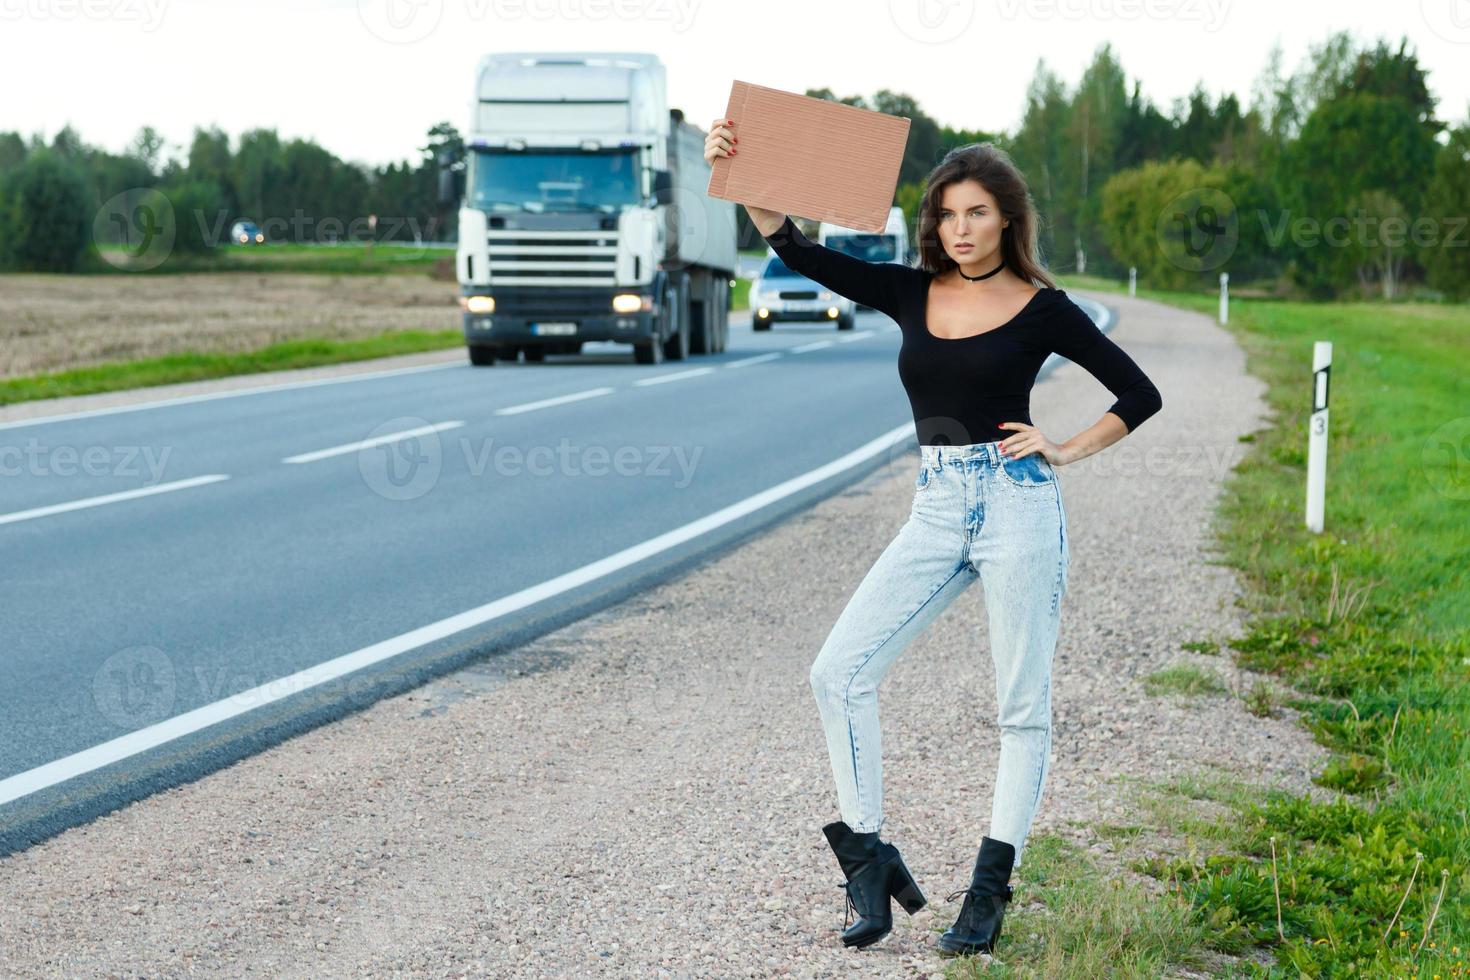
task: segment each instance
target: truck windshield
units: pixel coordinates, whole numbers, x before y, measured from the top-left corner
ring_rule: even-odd
[[[896,241],[893,236],[878,234],[856,234],[852,235],[829,235],[825,243],[827,247],[871,262],[890,262],[896,260]]]
[[[468,185],[469,206],[488,211],[598,211],[613,213],[640,200],[636,157],[633,151],[589,152],[560,149],[544,151],[477,151],[472,154]]]

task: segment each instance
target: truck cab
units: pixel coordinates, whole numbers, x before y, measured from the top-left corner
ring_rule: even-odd
[[[664,68],[655,54],[520,52],[488,55],[477,66],[464,159],[449,182],[460,203],[456,267],[469,360],[482,367],[498,360],[543,360],[546,353],[575,353],[589,340],[630,344],[638,363],[653,364],[726,349],[728,313],[737,257],[734,203],[707,196],[710,168],[703,158],[704,131],[667,105]]]
[[[818,228],[818,243],[835,250],[871,262],[892,262],[909,265],[912,258],[906,221],[902,209],[893,205],[888,214],[882,233],[864,232],[823,221]],[[870,309],[859,304],[858,309]]]

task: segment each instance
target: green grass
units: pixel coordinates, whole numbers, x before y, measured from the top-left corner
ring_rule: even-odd
[[[1190,852],[1147,868],[1187,898],[1212,947],[1228,953],[1259,947],[1274,955],[1273,975],[1462,977],[1470,954],[1470,697],[1470,333],[1465,305],[1379,302],[1316,304],[1237,297],[1232,302],[1229,329],[1245,348],[1251,373],[1265,380],[1275,417],[1269,427],[1243,440],[1249,451],[1227,480],[1216,530],[1225,559],[1247,582],[1248,629],[1226,643],[1238,664],[1273,676],[1318,741],[1333,751],[1316,782],[1338,794],[1328,803],[1273,793],[1226,793],[1218,801],[1232,816],[1206,824],[1155,804],[1158,825],[1192,834]],[[1334,342],[1325,534],[1307,532],[1303,518],[1311,350],[1316,339]],[[1140,288],[1138,295],[1214,316],[1216,295],[1160,293]],[[1124,285],[1071,277],[1069,286],[1123,291]],[[1246,703],[1268,711],[1274,695],[1254,688]]]
[[[1013,977],[1092,980],[1098,976],[1152,978],[1173,975],[1183,968],[1231,976],[1220,968],[1223,958],[1208,952],[1206,929],[1183,899],[1172,895],[1157,897],[1116,877],[1105,876],[1084,851],[1056,835],[1038,834],[1028,839],[1024,862],[1012,879],[1016,897],[1007,907],[994,960],[982,955],[944,960],[944,977],[951,979]],[[936,937],[951,925],[959,908],[959,900],[936,910],[931,927]],[[1127,827],[1117,831],[1127,837]]]
[[[1144,692],[1151,696],[1171,696],[1192,697],[1224,693],[1229,690],[1216,673],[1191,665],[1180,665],[1155,671],[1144,677]]]
[[[277,343],[252,351],[237,353],[207,353],[185,352],[130,362],[108,363],[46,374],[0,379],[0,405],[30,400],[95,393],[253,373],[300,368],[463,346],[463,333],[456,331],[395,331],[359,339],[341,340],[308,337]]]

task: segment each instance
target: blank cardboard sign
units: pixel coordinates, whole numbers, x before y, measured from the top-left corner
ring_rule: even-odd
[[[739,139],[734,157],[718,156],[713,159],[708,195],[872,233],[882,233],[892,204],[910,126],[910,119],[736,80],[732,83],[725,119],[735,121],[731,129]]]

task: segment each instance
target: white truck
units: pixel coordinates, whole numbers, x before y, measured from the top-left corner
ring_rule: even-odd
[[[653,364],[726,349],[731,289],[738,265],[734,203],[706,195],[711,168],[703,159],[705,132],[666,104],[665,68],[654,54],[617,52],[516,52],[487,55],[477,65],[471,120],[465,140],[465,161],[441,173],[441,197],[460,201],[456,264],[465,339],[471,363],[483,366],[525,354],[526,361],[542,361],[546,353],[577,353],[587,340],[631,343],[637,364]]]
[[[893,205],[889,212],[883,233],[864,232],[822,221],[818,229],[818,243],[833,249],[872,262],[894,262],[909,265],[911,257],[907,225],[902,208]],[[863,310],[869,307],[859,306]]]

